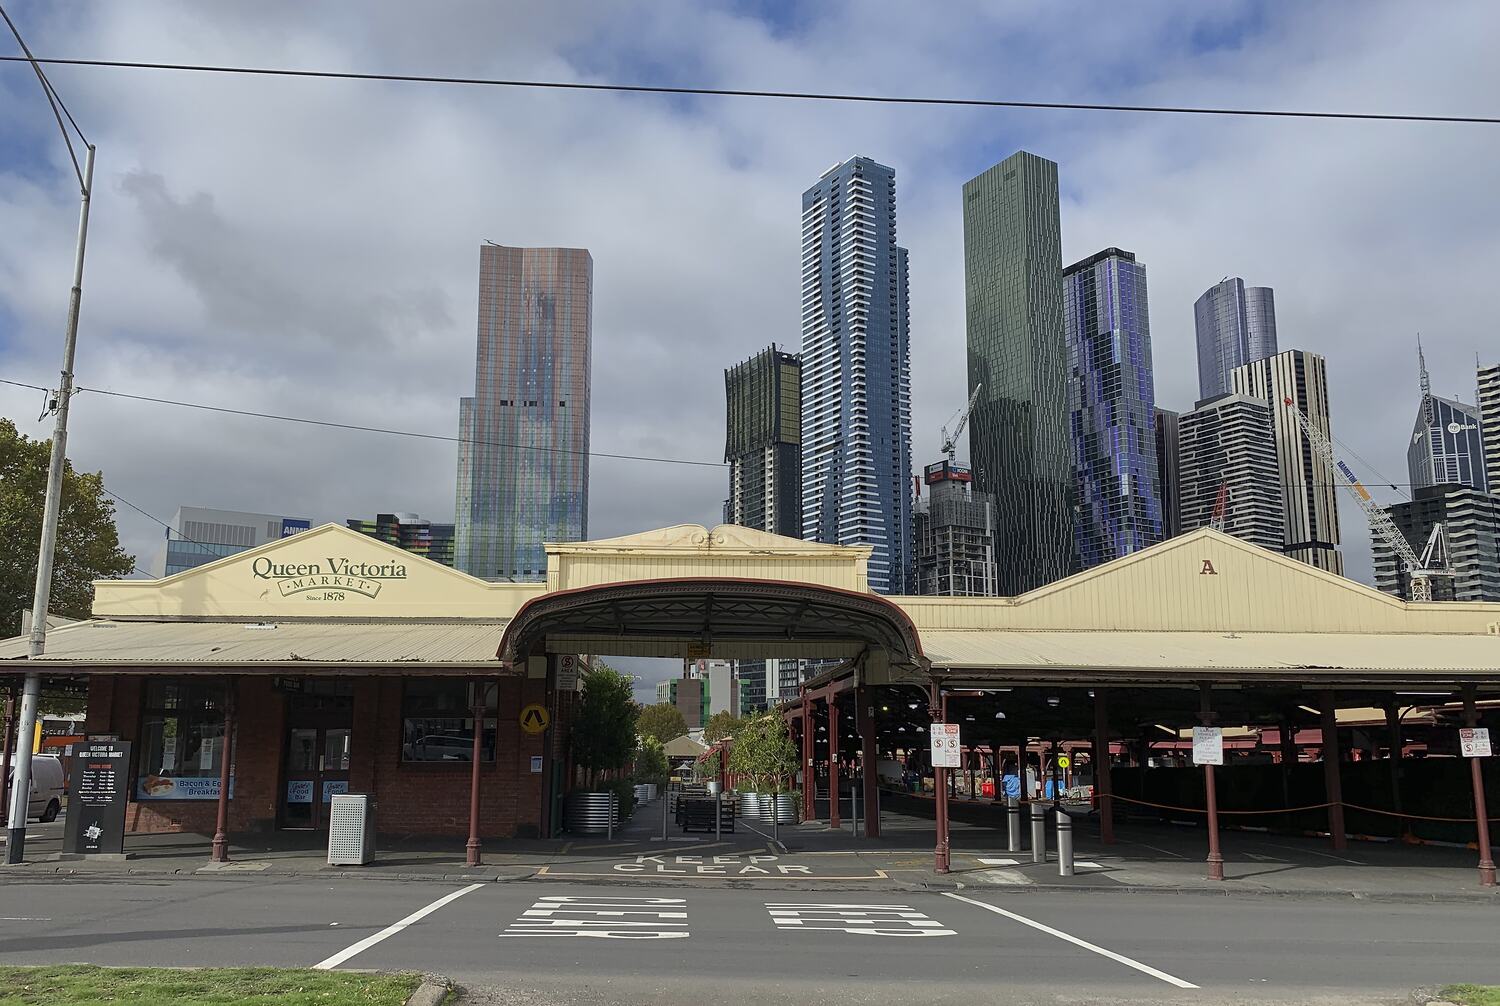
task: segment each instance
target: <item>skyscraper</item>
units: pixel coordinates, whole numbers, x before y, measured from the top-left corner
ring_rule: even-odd
[[[1223,532],[1274,551],[1283,551],[1285,524],[1270,404],[1260,398],[1231,393],[1204,401],[1180,416],[1181,513],[1183,531],[1217,525]]]
[[[1477,364],[1477,401],[1480,411],[1484,451],[1488,483],[1492,491],[1500,493],[1500,363],[1489,365]]]
[[[455,559],[458,569],[484,579],[535,580],[546,576],[545,541],[577,541],[587,537],[588,500],[592,258],[586,249],[516,248],[487,244],[481,247],[475,395],[461,400],[456,513]]]
[[[170,576],[309,529],[311,524],[308,519],[258,513],[195,507],[179,507],[166,531],[166,540],[154,563],[156,576]]]
[[[1163,539],[1171,538],[1183,533],[1181,509],[1180,436],[1180,418],[1179,413],[1157,407],[1154,421],[1158,468],[1163,514]]]
[[[1065,331],[1070,369],[1068,388],[1074,473],[1074,542],[1080,566],[1089,568],[1158,543],[1163,539],[1162,485],[1158,462],[1146,271],[1131,252],[1110,247],[1063,270]]]
[[[828,543],[872,546],[868,580],[875,591],[902,593],[911,556],[911,432],[907,252],[896,244],[895,171],[866,157],[855,157],[826,171],[802,197],[802,427],[801,538]]]
[[[971,470],[944,460],[924,467],[924,481],[929,489],[927,497],[918,501],[914,518],[914,568],[912,592],[921,595],[964,596],[993,596],[996,592],[994,525],[994,504],[987,495],[973,492]]]
[[[801,364],[798,357],[772,347],[725,371],[726,399],[726,436],[725,459],[730,465],[730,493],[725,510],[725,522],[796,538],[801,536]]]
[[[1463,485],[1482,491],[1487,490],[1486,467],[1481,426],[1480,408],[1433,395],[1423,353],[1419,341],[1418,350],[1421,397],[1407,454],[1409,479],[1414,489],[1437,485]]]
[[[1300,561],[1337,574],[1343,574],[1335,479],[1334,468],[1314,451],[1289,408],[1300,408],[1312,425],[1332,440],[1325,360],[1320,355],[1300,350],[1289,350],[1235,369],[1231,376],[1235,392],[1260,398],[1270,404],[1285,519],[1284,552]],[[1289,398],[1294,405],[1283,404]]]
[[[1071,497],[1072,461],[1068,427],[1068,364],[1063,332],[1062,274],[1057,164],[1022,150],[967,182],[964,187],[965,270],[969,390],[983,385],[969,422],[970,456],[978,490],[995,498],[998,593],[1013,596],[1061,578],[1074,570]]]
[[[1231,373],[1236,367],[1275,355],[1278,351],[1273,289],[1265,287],[1246,287],[1240,277],[1229,277],[1210,288],[1195,303],[1194,311],[1201,401],[1232,391]]]
[[[352,518],[346,520],[346,525],[351,529],[450,567],[454,565],[454,542],[455,526],[451,524],[435,524],[413,513],[380,513],[372,520]]]
[[[1442,521],[1448,552],[1447,566],[1458,575],[1430,577],[1433,600],[1500,601],[1500,496],[1453,483],[1415,489],[1412,500],[1385,509],[1415,552],[1422,554],[1434,524]],[[1371,542],[1376,585],[1380,590],[1410,600],[1410,576],[1394,552],[1378,534]]]

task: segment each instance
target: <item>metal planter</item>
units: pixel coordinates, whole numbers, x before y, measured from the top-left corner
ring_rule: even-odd
[[[566,799],[564,814],[565,829],[576,834],[607,834],[612,827],[618,828],[620,823],[619,809],[612,792],[588,792],[580,791],[569,794]]]
[[[761,794],[750,792],[741,792],[739,796],[739,816],[744,819],[753,820],[759,819],[761,815]]]
[[[762,821],[769,823],[773,822],[779,824],[796,824],[798,820],[798,809],[795,794],[783,793],[778,795],[762,794],[758,796],[759,806],[759,816]]]

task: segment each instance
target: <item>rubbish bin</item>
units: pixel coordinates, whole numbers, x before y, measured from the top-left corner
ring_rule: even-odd
[[[373,857],[375,849],[375,801],[367,794],[334,794],[331,800],[329,823],[328,865],[367,865]]]

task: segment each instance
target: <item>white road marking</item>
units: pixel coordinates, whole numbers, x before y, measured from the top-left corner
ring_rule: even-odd
[[[342,951],[314,965],[314,969],[330,970],[393,935],[398,933],[460,897],[484,886],[480,883],[475,883],[461,889],[451,892],[375,934],[359,941]]]
[[[1278,858],[1254,853],[1247,851],[1243,853],[1246,857],[1259,862],[1282,862]]]
[[[1190,857],[1143,843],[1137,842],[1130,842],[1127,844],[1132,844],[1179,859],[1186,860]]]
[[[852,934],[897,937],[932,937],[956,935],[956,931],[945,928],[922,912],[905,905],[880,905],[837,903],[767,903],[766,908],[778,929],[793,931],[804,930],[839,931]]]
[[[553,936],[613,939],[672,939],[689,937],[685,899],[638,896],[547,896],[539,899],[502,933],[501,937]],[[650,921],[641,921],[631,917],[648,917]]]
[[[1352,865],[1367,865],[1358,861],[1315,850],[1282,845],[1275,843],[1263,842],[1268,846],[1294,852],[1301,852]]]
[[[978,858],[980,864],[991,866],[1019,866],[1019,860],[1007,858]]]
[[[951,892],[941,892],[944,897],[963,902],[1010,919],[1063,940],[1079,947],[1108,958],[1180,988],[1197,990],[1198,986],[1125,956],[1090,943],[1070,934],[1023,916],[984,902],[965,897]]]
[[[1095,869],[1103,869],[1100,863],[1089,861],[1075,861],[1074,866],[1076,868]]]
[[[0,922],[49,922],[53,920],[49,917],[0,917]]]

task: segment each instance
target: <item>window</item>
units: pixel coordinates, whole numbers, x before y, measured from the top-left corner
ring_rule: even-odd
[[[223,753],[224,689],[221,683],[213,681],[149,680],[144,705],[137,790],[138,799],[153,797],[175,799],[200,797],[199,787],[168,782],[174,779],[211,779],[215,798]]]
[[[402,761],[410,763],[425,762],[471,762],[474,736],[473,701],[475,682],[460,678],[420,678],[407,680],[404,685],[402,709]],[[495,690],[491,683],[487,689],[486,712],[481,735],[481,761],[494,762],[496,749]]]

